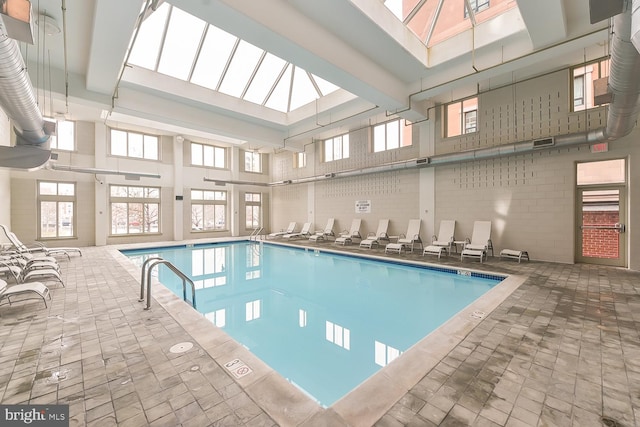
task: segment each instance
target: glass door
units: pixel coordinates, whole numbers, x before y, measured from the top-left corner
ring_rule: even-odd
[[[578,246],[577,261],[616,266],[626,266],[625,250],[626,246],[625,206],[624,187],[599,187],[595,188],[578,188]]]
[[[576,261],[615,266],[626,266],[626,159],[616,159],[603,161],[577,163],[577,172],[576,223],[578,227],[576,234]]]

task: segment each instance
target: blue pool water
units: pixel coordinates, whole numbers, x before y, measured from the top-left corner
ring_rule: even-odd
[[[215,324],[322,405],[328,407],[498,283],[503,278],[481,274],[476,277],[431,269],[267,244],[240,242],[126,251],[122,252],[140,265],[149,256],[160,256],[168,260],[193,279],[196,285],[196,308]],[[158,279],[181,298],[183,282],[161,265],[158,269]]]

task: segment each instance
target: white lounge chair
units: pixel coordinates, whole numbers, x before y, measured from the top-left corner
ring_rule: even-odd
[[[48,289],[42,282],[35,282],[25,283],[8,286],[7,282],[1,279],[0,280],[0,305],[5,305],[1,303],[5,298],[9,304],[12,304],[11,297],[21,297],[26,296],[26,298],[21,298],[19,301],[36,298],[41,298],[47,307],[46,298],[52,299]]]
[[[307,222],[308,223],[304,223],[302,228],[299,232],[295,232],[287,234],[282,235],[282,238],[287,240],[292,239],[307,237],[310,235],[311,223]]]
[[[29,253],[34,254],[41,253],[47,256],[65,256],[70,260],[70,253],[76,253],[82,256],[82,253],[80,249],[76,247],[60,247],[50,248],[42,244],[37,242],[35,247],[28,247],[17,237],[15,233],[11,232],[6,225],[0,224],[0,227],[9,241],[18,253]]]
[[[267,235],[267,238],[276,238],[281,237],[286,234],[290,234],[295,233],[295,228],[297,224],[296,222],[290,222],[288,228],[284,230],[278,232],[274,232]]]
[[[8,276],[10,274],[12,275],[16,283],[22,283],[37,280],[45,280],[43,281],[54,280],[60,282],[64,288],[65,285],[57,265],[48,265],[48,263],[28,267],[24,264],[11,264],[4,261],[0,261],[0,272]]]
[[[352,243],[353,239],[362,239],[360,232],[361,220],[360,218],[354,218],[352,222],[350,230],[346,230],[341,233],[335,240],[336,244],[344,245]]]
[[[360,242],[360,248],[366,248],[371,249],[374,245],[376,246],[380,245],[382,241],[389,242],[389,237],[387,233],[389,223],[389,219],[381,219],[379,221],[377,231],[374,233],[370,232],[365,239]]]
[[[438,235],[432,235],[432,241],[431,246],[438,246],[446,248],[447,253],[450,254],[455,238],[454,238],[456,222],[455,220],[441,220],[439,228]]]
[[[407,233],[399,236],[396,242],[387,244],[385,248],[385,253],[390,252],[394,252],[401,253],[404,249],[413,253],[414,245],[419,245],[421,250],[423,247],[420,235],[420,231],[421,219],[410,219],[408,226]]]
[[[471,240],[467,238],[461,254],[461,262],[466,257],[475,258],[479,258],[481,263],[488,255],[488,251],[491,250],[491,256],[493,256],[493,247],[491,239],[491,227],[492,229],[491,221],[475,221],[474,223]]]
[[[320,240],[324,240],[329,238],[335,236],[333,229],[334,223],[334,218],[329,218],[325,227],[323,230],[319,230],[317,231],[309,237],[309,241],[314,241],[316,242]]]

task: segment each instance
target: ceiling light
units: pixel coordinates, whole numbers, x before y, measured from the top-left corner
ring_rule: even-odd
[[[56,21],[55,18],[45,14],[40,14],[36,23],[37,25],[41,27],[45,34],[51,36],[57,34],[61,32],[61,30]]]

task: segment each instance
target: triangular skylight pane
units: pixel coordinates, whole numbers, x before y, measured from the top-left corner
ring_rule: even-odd
[[[290,111],[315,100],[320,96],[313,85],[306,71],[296,66],[295,70],[293,84],[291,92],[291,98]]]
[[[241,41],[232,59],[228,70],[223,78],[219,91],[232,96],[240,97],[258,63],[261,56],[264,51],[256,47],[245,41]]]
[[[322,94],[322,95],[326,95],[335,91],[339,89],[339,87],[313,74],[312,75],[312,76],[320,90]]]
[[[277,85],[275,89],[267,101],[265,105],[270,108],[283,112],[288,112],[288,100],[290,88],[291,80],[291,71],[293,66],[289,64],[285,72],[280,80]]]
[[[465,2],[460,0],[444,0],[441,12],[436,23],[433,34],[429,42],[428,46],[432,46],[462,32],[471,27],[471,22],[468,16],[465,12]],[[469,2],[474,6],[482,1],[476,2]]]
[[[420,1],[421,0],[385,0],[384,3],[387,8],[396,16],[402,21],[409,15]],[[465,1],[461,0],[459,1]]]
[[[245,95],[244,99],[251,102],[259,104],[263,104],[271,88],[272,88],[287,62],[272,54],[267,53],[251,83],[249,89]]]
[[[427,0],[426,2],[417,12],[406,25],[410,29],[424,42],[425,42],[434,17],[437,4],[439,0]],[[458,0],[462,4],[463,4],[463,0]]]
[[[177,8],[173,8],[170,18],[168,29],[158,68],[158,72],[165,74],[184,80],[188,80],[193,63],[206,23],[200,19],[192,15],[188,14]]]
[[[403,0],[385,0],[384,4],[401,22],[403,19]]]
[[[167,3],[163,3],[156,11],[146,18],[142,24],[134,45],[132,47],[128,62],[131,64],[153,70],[155,70],[167,17],[168,12],[171,6]]]
[[[191,82],[208,88],[213,90],[217,89],[218,83],[226,65],[232,50],[237,40],[236,37],[216,27],[210,25],[195,67]]]

